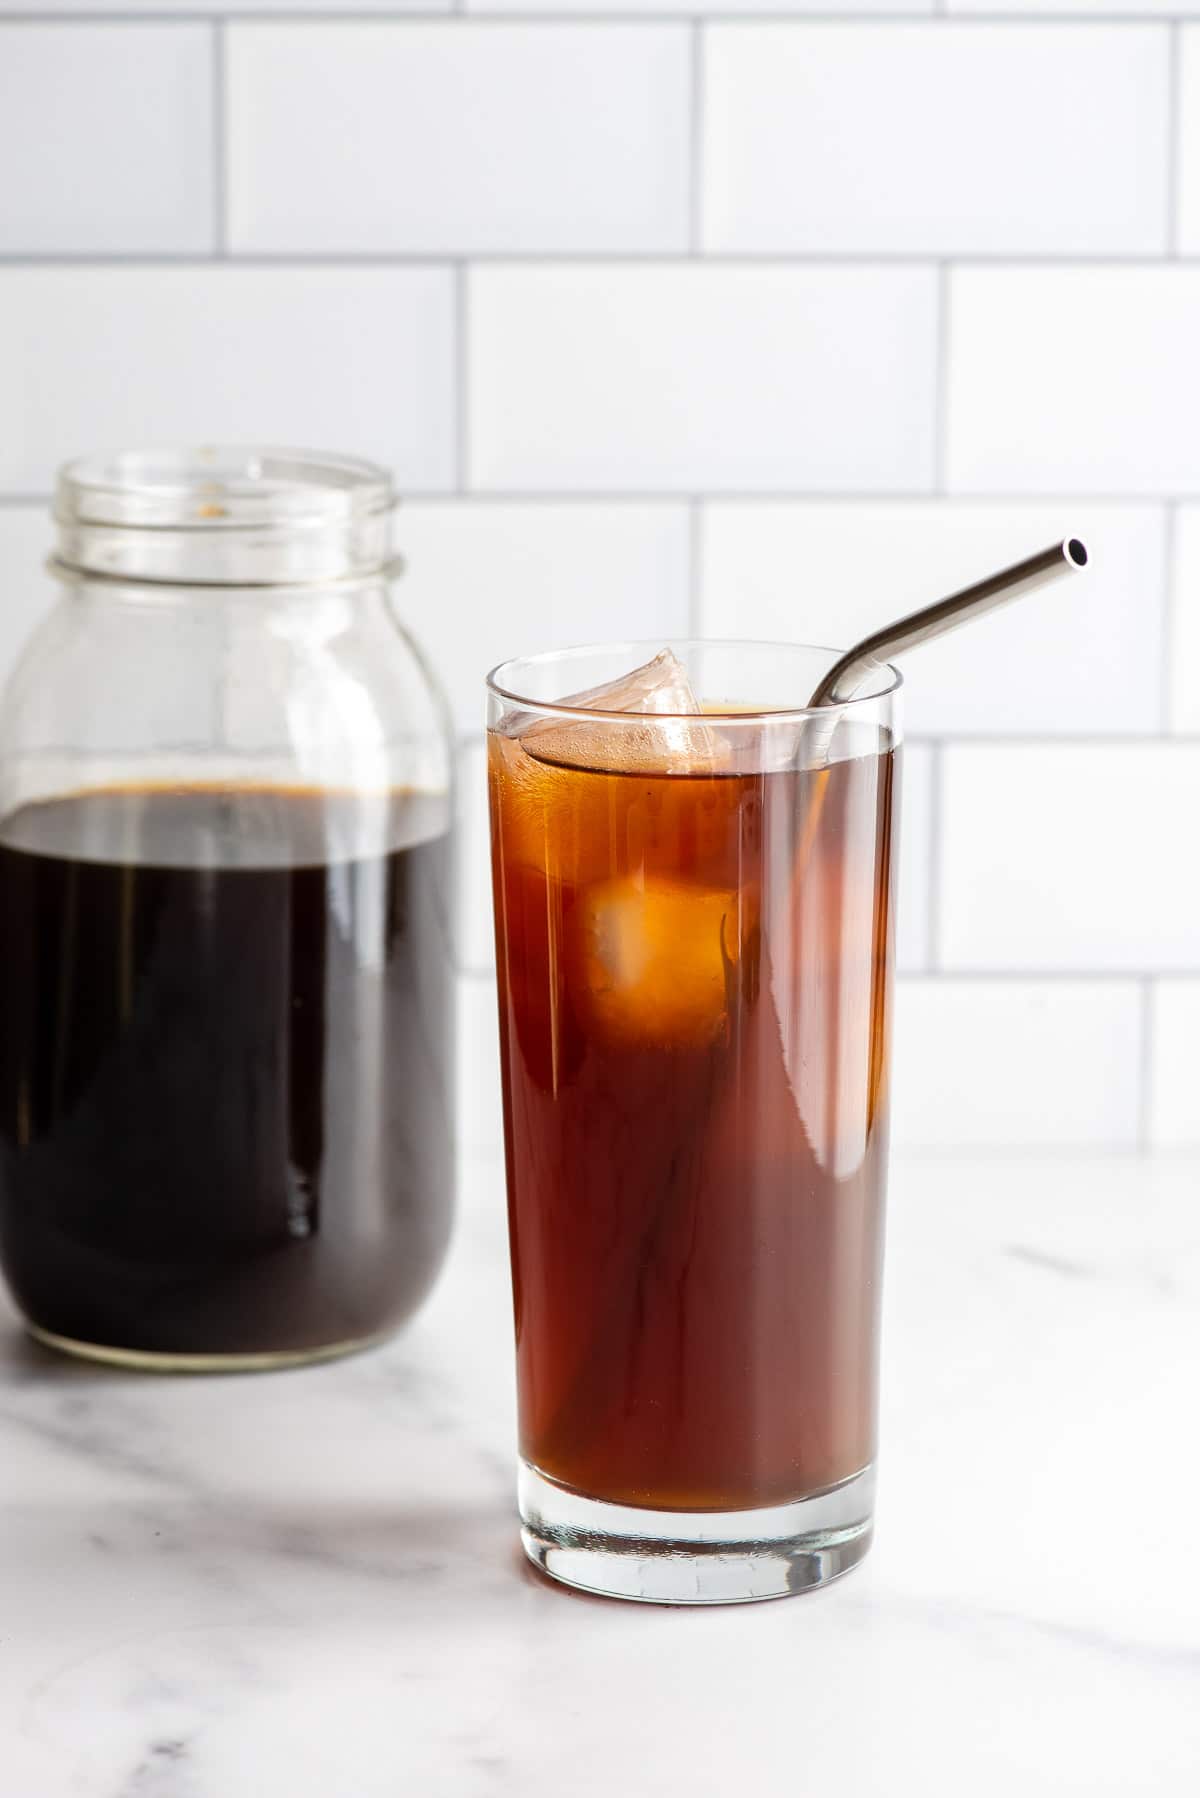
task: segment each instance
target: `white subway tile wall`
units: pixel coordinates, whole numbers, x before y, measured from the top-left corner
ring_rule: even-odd
[[[1131,1148],[1138,1145],[1140,1126],[1138,1095],[1144,1028],[1142,995],[1137,982],[920,979],[898,982],[894,1038],[894,1130],[897,1146]]]
[[[1182,29],[1179,34],[1177,79],[1180,85],[1178,227],[1177,243],[1181,252],[1188,255],[1200,254],[1200,31],[1193,25]]]
[[[27,639],[45,614],[50,592],[44,564],[52,546],[52,528],[44,506],[0,506],[0,686],[7,679]]]
[[[0,676],[46,602],[47,501],[58,462],[85,449],[130,442],[257,437],[357,450],[388,463],[401,486],[399,611],[442,677],[459,739],[458,954],[465,1147],[495,1145],[499,1123],[483,742],[483,673],[504,655],[593,638],[761,634],[841,645],[895,613],[1068,532],[1087,540],[1090,570],[908,660],[898,935],[895,1131],[903,1144],[1182,1147],[1200,1142],[1194,1047],[1200,1029],[1200,108],[1200,0],[700,0],[60,0],[0,2]]]
[[[1119,15],[1124,18],[1173,19],[1200,10],[1193,0],[1171,7],[1169,13],[1161,0],[1005,0],[1003,12],[1010,15],[1095,18]],[[982,14],[994,15],[998,9],[994,0],[946,0],[945,9],[947,13],[963,16]]]
[[[102,252],[116,248],[133,252],[206,252],[215,248],[214,42],[211,30],[199,23],[0,25],[0,242],[5,249],[35,253]]]
[[[468,334],[470,478],[482,490],[579,491],[828,488],[928,491],[933,481],[937,281],[932,269],[691,263],[642,266],[478,267],[470,277]]]
[[[701,5],[695,0],[610,0],[604,0],[604,16],[657,15],[683,14],[695,17],[736,17],[768,15],[870,15],[927,16],[934,10],[934,0],[712,0],[711,4]],[[595,15],[598,11],[597,0],[522,0],[518,9],[514,0],[466,0],[464,11],[477,14],[501,15],[514,12],[543,16]]]
[[[1152,1077],[1149,1129],[1150,1144],[1159,1148],[1200,1148],[1200,1063],[1196,1050],[1200,1039],[1200,978],[1157,981],[1152,992],[1151,1013],[1150,1065]]]
[[[497,1007],[493,980],[460,976],[457,983],[457,1124],[459,1153],[476,1151],[495,1152],[503,1145],[503,1133]]]
[[[933,914],[930,872],[933,844],[938,750],[931,745],[909,742],[902,752],[901,833],[897,889],[896,963],[900,973],[928,971],[932,964],[932,929]]]
[[[1200,968],[1200,831],[1195,827],[1200,789],[1200,742],[1076,744],[951,744],[942,753],[938,965],[953,970],[1013,972],[1178,971]]]
[[[1175,554],[1168,628],[1170,645],[1169,676],[1170,723],[1177,732],[1200,736],[1200,506],[1184,505],[1179,507],[1175,520]]]
[[[1036,26],[904,22],[865,30],[855,24],[714,25],[706,39],[704,95],[705,247],[718,251],[1102,254],[1162,252],[1167,232],[1168,45],[1162,31],[1118,26]],[[914,95],[937,95],[936,104],[914,104]]]
[[[173,18],[177,17],[223,19],[231,15],[294,15],[302,18],[311,15],[359,16],[450,13],[456,9],[454,0],[277,0],[183,0],[122,0],[118,7],[114,0],[53,0],[52,6],[48,0],[41,10],[72,19],[95,15]],[[0,18],[7,14],[31,16],[39,10],[30,0],[0,0]]]
[[[1185,494],[1200,492],[1200,441],[1194,424],[1200,405],[1200,360],[1194,355],[1200,311],[1200,267],[1158,263],[1148,266],[967,266],[949,272],[945,468],[948,488],[953,492],[982,493],[1017,489],[1074,493]]]
[[[1090,570],[1003,607],[970,627],[931,644],[904,664],[906,724],[911,733],[935,735],[1148,735],[1163,729],[1163,664],[1168,513],[1162,504],[929,500],[711,502],[704,510],[700,622],[708,634],[783,637],[795,634],[798,618],[813,641],[842,647],[894,616],[960,588],[982,571],[1002,567],[1062,534],[1064,520],[1087,544]]]
[[[230,239],[234,251],[509,252],[670,251],[684,248],[688,233],[690,51],[686,27],[582,24],[497,25],[446,21],[427,25],[355,22],[339,26],[234,25],[227,35]]]
[[[678,503],[475,503],[457,501],[412,503],[401,508],[395,529],[407,570],[396,594],[401,617],[431,656],[441,676],[459,733],[479,733],[485,725],[485,674],[504,659],[566,644],[649,638],[671,639],[688,633],[691,531],[686,507]]]
[[[454,481],[456,397],[453,272],[438,268],[151,266],[113,265],[0,267],[0,491],[45,492],[60,461],[85,448],[152,442],[233,440],[347,444],[394,467],[403,486],[412,490],[446,490]]]

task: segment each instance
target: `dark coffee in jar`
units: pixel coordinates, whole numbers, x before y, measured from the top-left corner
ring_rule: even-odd
[[[281,786],[161,785],[105,788],[22,806],[0,824],[0,1252],[16,1300],[37,1332],[62,1342],[143,1359],[233,1362],[334,1352],[385,1334],[418,1304],[443,1256],[450,1223],[450,978],[446,936],[446,799],[416,792],[354,793]]]

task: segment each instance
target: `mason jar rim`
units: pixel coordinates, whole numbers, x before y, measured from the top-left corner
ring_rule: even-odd
[[[393,508],[396,503],[389,471],[369,461],[334,453],[251,444],[218,444],[190,447],[169,447],[102,452],[72,459],[59,470],[54,514],[61,521],[208,531],[237,528],[252,523],[312,523]]]
[[[391,553],[391,521],[397,502],[389,470],[364,459],[317,451],[261,445],[215,444],[174,448],[128,449],[82,457],[67,463],[59,472],[54,508],[58,532],[57,562],[69,572],[128,580],[187,585],[288,585],[360,578],[383,569]]]

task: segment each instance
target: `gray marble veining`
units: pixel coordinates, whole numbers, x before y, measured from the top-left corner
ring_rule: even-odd
[[[803,1600],[707,1613],[623,1606],[552,1590],[522,1563],[512,1513],[512,1373],[499,1166],[485,1159],[468,1168],[465,1214],[449,1273],[428,1309],[401,1339],[368,1357],[307,1371],[223,1380],[150,1378],[73,1367],[31,1346],[7,1317],[0,1335],[0,1593],[0,1793],[9,1798],[489,1798],[499,1794],[727,1798],[728,1793],[1005,1798],[1071,1793],[1190,1798],[1200,1789],[1200,1544],[1189,1513],[1200,1470],[1200,1164],[1192,1160],[906,1159],[896,1169],[891,1203],[878,1542],[865,1567],[839,1587]]]

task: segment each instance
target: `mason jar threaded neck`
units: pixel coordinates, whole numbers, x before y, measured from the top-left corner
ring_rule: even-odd
[[[219,445],[177,449],[122,451],[72,461],[59,472],[54,509],[57,533],[56,562],[77,575],[181,585],[289,586],[360,580],[385,571],[392,552],[392,518],[397,502],[388,470],[366,461],[325,453],[260,446]]]

